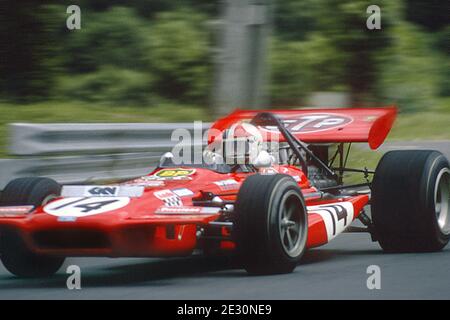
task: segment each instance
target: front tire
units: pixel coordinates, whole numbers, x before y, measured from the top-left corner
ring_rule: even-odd
[[[1,260],[6,269],[13,274],[19,277],[27,278],[46,277],[51,276],[57,272],[63,264],[65,259],[61,257],[48,256],[38,255],[29,250],[21,237],[15,231],[6,231],[1,234],[0,238]]]
[[[234,228],[234,233],[239,259],[248,273],[258,275],[288,273],[292,272],[299,262],[305,250],[307,237],[307,213],[304,199],[300,189],[295,181],[289,176],[280,174],[272,175],[261,175],[257,174],[247,178],[244,182],[239,191],[235,207],[236,214]]]
[[[45,277],[50,276],[57,272],[64,262],[64,257],[37,255],[29,249],[17,230],[5,229],[7,230],[0,230],[0,246],[1,260],[6,269],[18,277]],[[10,206],[27,205],[40,206],[60,195],[61,187],[56,181],[46,178],[33,178],[19,178],[12,181],[6,186],[2,193],[0,201],[0,206]]]
[[[450,236],[450,169],[448,161],[440,152],[425,150],[388,151],[382,158],[377,167],[372,185],[372,217],[377,238],[381,247],[387,252],[428,252],[441,250],[449,242]]]
[[[48,201],[53,197],[59,196],[61,192],[61,185],[52,179],[39,177],[25,177],[15,179],[8,183],[2,192],[0,200],[0,205],[5,206],[30,205],[37,207]]]

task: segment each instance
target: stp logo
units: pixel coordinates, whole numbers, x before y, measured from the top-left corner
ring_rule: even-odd
[[[290,132],[295,133],[308,133],[328,130],[344,126],[352,122],[353,120],[350,116],[346,116],[334,114],[327,114],[319,113],[317,114],[309,114],[301,116],[297,116],[294,118],[285,118],[282,120],[285,126]],[[277,128],[273,126],[265,126],[261,128],[269,131],[278,132]]]

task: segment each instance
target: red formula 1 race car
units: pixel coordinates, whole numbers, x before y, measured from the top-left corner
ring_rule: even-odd
[[[348,146],[353,142],[368,142],[372,150],[381,145],[390,130],[396,115],[396,108],[390,108],[250,111],[237,111],[215,122],[210,130],[208,146],[200,163],[180,162],[171,153],[165,154],[157,168],[147,176],[115,185],[63,186],[48,178],[21,178],[11,181],[1,193],[0,213],[1,261],[10,272],[21,277],[46,276],[54,274],[68,256],[141,257],[165,257],[190,255],[198,248],[208,254],[231,252],[250,274],[288,273],[296,267],[306,249],[324,245],[343,232],[369,232],[386,252],[423,252],[440,250],[448,243],[450,234],[450,170],[448,160],[438,151],[414,150],[393,151],[385,153],[375,170],[347,168]],[[347,172],[362,173],[368,182],[347,184],[342,179]],[[365,227],[350,226],[358,218]],[[370,205],[371,215],[364,211]]]

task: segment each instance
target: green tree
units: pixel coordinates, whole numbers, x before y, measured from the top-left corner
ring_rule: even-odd
[[[187,102],[206,102],[210,95],[212,69],[211,52],[210,36],[207,24],[207,17],[196,12],[185,10],[166,12],[159,14],[153,24],[150,39],[150,53],[149,58],[151,62],[157,91],[161,97],[174,98]]]
[[[148,70],[150,66],[148,58],[150,48],[148,44],[149,43],[150,23],[140,18],[133,9],[122,7],[112,7],[106,11],[94,13],[88,12],[82,13],[82,29],[74,31],[66,30],[63,44],[65,49],[65,57],[67,57],[65,65],[69,72],[89,72],[97,70],[100,66],[109,65],[121,68],[136,70]]]
[[[169,1],[165,0],[77,0],[64,0],[69,4],[78,4],[83,8],[89,11],[94,11],[99,12],[108,10],[113,7],[118,6],[133,8],[140,16],[148,18],[153,18],[161,12],[168,11],[175,11],[181,8],[190,8],[194,11],[208,14],[209,15],[216,15],[220,6],[218,1],[190,0],[173,0]]]
[[[347,86],[352,98],[353,104],[357,105],[374,95],[376,87],[377,75],[379,71],[378,56],[382,50],[389,46],[391,38],[390,33],[390,29],[394,13],[396,6],[395,1],[380,0],[377,4],[381,8],[382,26],[382,30],[369,30],[366,26],[366,21],[368,17],[366,13],[367,8],[373,2],[365,0],[318,0],[317,3],[320,9],[317,13],[318,32],[331,41],[331,45],[341,54],[342,58],[341,63],[343,67],[341,80],[343,84]]]
[[[152,79],[151,74],[137,71],[109,66],[102,66],[98,71],[82,74],[73,75],[69,77],[62,77],[59,82],[58,91],[58,97],[65,99],[90,102],[98,104],[119,105],[132,105],[145,106],[155,102],[155,97],[152,91]]]
[[[443,96],[450,96],[450,23],[437,34],[435,47],[443,54],[441,72],[441,77],[442,75],[439,93]]]
[[[445,0],[405,0],[405,7],[406,17],[409,21],[420,25],[426,28],[431,31],[435,31],[449,25],[450,2]]]
[[[271,45],[269,59],[271,75],[269,90],[272,101],[272,105],[279,106],[302,105],[306,96],[312,90],[312,71],[311,66],[305,58],[307,54],[305,50],[305,46],[303,42],[291,42],[281,41],[277,39],[273,39]]]
[[[317,11],[318,9],[316,0],[278,0],[274,2],[274,13],[273,11],[274,30],[277,36],[283,39],[290,40],[303,40],[307,37],[308,33],[313,31],[317,28],[316,21]]]
[[[379,92],[385,102],[390,103],[395,103],[404,111],[423,111],[435,104],[441,77],[439,65],[443,64],[440,56],[432,50],[432,40],[427,33],[423,32],[420,28],[410,23],[404,22],[398,22],[392,31],[395,40],[392,46],[383,52],[380,62],[382,67],[379,77]]]
[[[55,24],[55,20],[51,10],[35,1],[25,0],[20,2],[4,0],[0,12],[0,38],[1,46],[0,57],[0,91],[4,97],[20,101],[29,101],[33,99],[42,99],[48,97],[53,84],[53,76],[55,72],[54,59],[57,46],[53,33]]]

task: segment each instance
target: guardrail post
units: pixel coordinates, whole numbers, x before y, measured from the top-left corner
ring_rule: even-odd
[[[267,69],[265,61],[267,53],[267,40],[270,28],[271,0],[225,0],[222,12],[222,28],[219,41],[220,45],[216,59],[216,82],[214,90],[214,99],[213,104],[217,115],[221,116],[228,113],[234,108],[256,108],[266,104],[267,97],[264,91]]]

